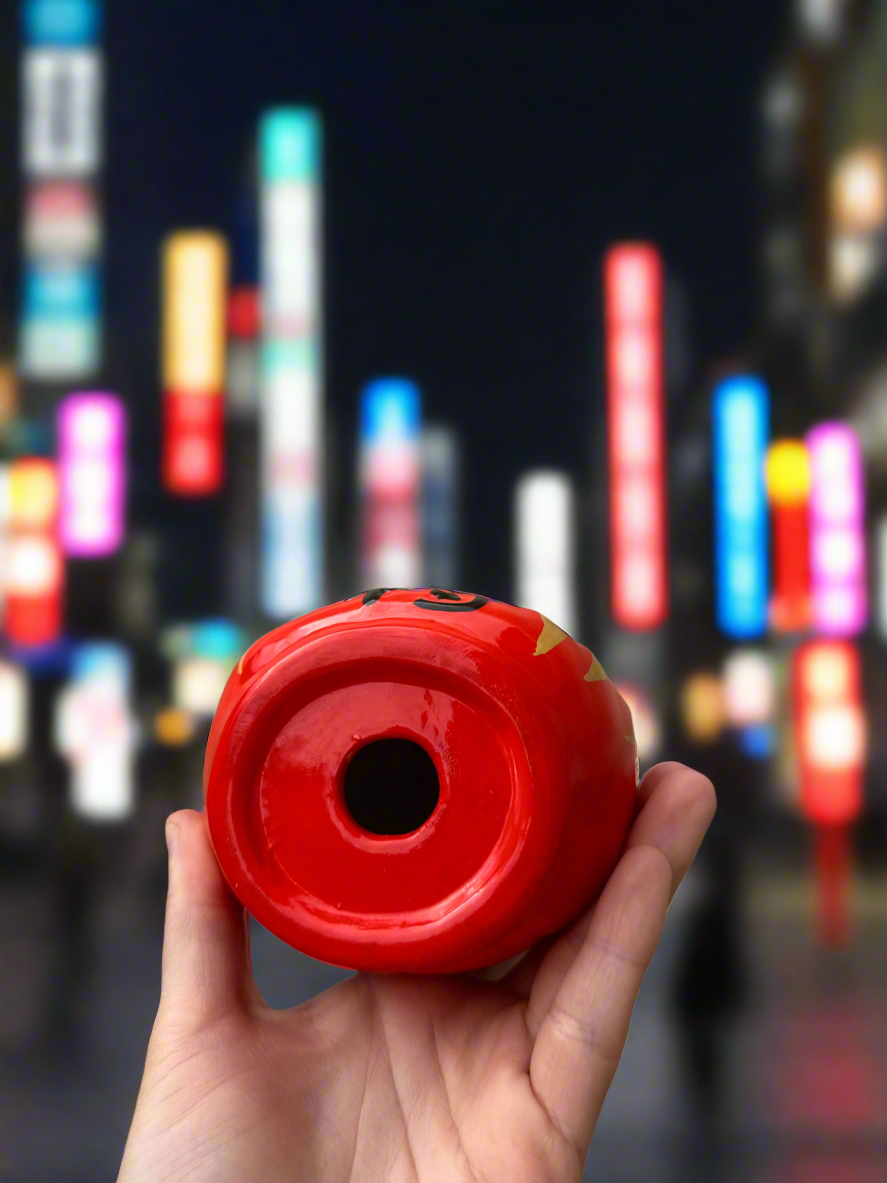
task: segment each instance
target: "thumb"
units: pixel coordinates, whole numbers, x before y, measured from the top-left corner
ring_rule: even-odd
[[[260,998],[251,973],[245,912],[226,883],[213,852],[204,815],[191,809],[175,812],[167,821],[166,832],[169,855],[169,883],[163,944],[161,1010],[171,1019],[195,1026],[246,1008]]]

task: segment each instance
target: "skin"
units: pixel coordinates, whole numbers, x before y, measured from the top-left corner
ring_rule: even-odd
[[[562,1183],[580,1180],[593,1130],[622,1052],[639,986],[659,940],[668,904],[695,855],[716,808],[714,790],[706,777],[670,762],[650,769],[639,788],[638,811],[623,855],[599,898],[572,926],[537,946],[496,982],[474,974],[432,977],[359,974],[296,1009],[275,1011],[265,1003],[252,979],[245,916],[218,869],[202,813],[179,811],[166,823],[170,863],[160,1002],[118,1183],[348,1183],[419,1181],[423,1183]]]

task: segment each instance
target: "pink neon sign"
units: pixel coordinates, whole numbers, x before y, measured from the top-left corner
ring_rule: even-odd
[[[867,610],[863,475],[859,441],[852,428],[843,423],[825,423],[811,430],[807,437],[811,471],[810,512],[810,555],[813,590],[812,609],[814,629],[825,636],[854,636],[865,627]]]
[[[58,415],[59,468],[61,501],[60,538],[63,551],[72,557],[100,557],[114,552],[122,543],[124,528],[125,471],[124,465],[125,414],[120,400],[114,395],[102,393],[84,393],[69,395],[61,404]]]

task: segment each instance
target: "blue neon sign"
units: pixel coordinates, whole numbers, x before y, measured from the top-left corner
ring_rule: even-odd
[[[742,729],[739,733],[739,742],[742,753],[752,760],[764,761],[772,758],[775,750],[775,736],[772,724],[757,724]]]
[[[65,320],[92,321],[98,319],[100,300],[97,268],[92,263],[84,266],[64,265],[32,265],[25,271],[23,310],[25,320]]]
[[[421,419],[420,396],[417,386],[407,379],[395,378],[386,378],[373,381],[362,392],[360,415],[360,432],[363,443],[369,445],[405,440],[412,441],[418,438]]]
[[[309,108],[281,108],[267,112],[260,122],[260,160],[262,179],[267,182],[292,181],[317,182],[320,172],[320,120],[317,112]]]
[[[761,635],[767,628],[768,581],[767,514],[764,468],[769,429],[769,395],[766,387],[757,377],[736,376],[724,380],[715,390],[713,404],[713,456],[715,535],[716,620],[721,632],[734,639],[745,639]]]
[[[22,9],[23,31],[26,44],[35,47],[79,47],[93,45],[98,38],[100,22],[100,8],[96,0],[25,0]]]
[[[125,647],[118,643],[110,641],[90,641],[78,644],[73,654],[71,670],[72,680],[77,681],[112,679],[125,687],[129,686],[132,674],[132,660]]]

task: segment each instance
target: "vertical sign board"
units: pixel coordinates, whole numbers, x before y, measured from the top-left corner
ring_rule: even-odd
[[[4,632],[11,643],[23,647],[47,645],[57,640],[61,632],[64,568],[57,536],[58,506],[58,484],[55,466],[49,460],[29,458],[13,462],[10,471],[10,528],[5,567],[5,609]]]
[[[43,45],[77,47],[93,44],[97,40],[99,32],[100,11],[97,0],[25,0],[22,6],[23,37],[27,45],[35,47]]]
[[[259,152],[261,176],[261,293],[262,337],[260,419],[261,517],[262,521],[261,602],[265,613],[280,620],[316,607],[324,597],[323,546],[323,387],[321,306],[321,132],[318,114],[310,109],[287,108],[270,111],[261,119]]]
[[[72,812],[87,820],[103,823],[121,821],[132,815],[135,805],[134,751],[137,738],[137,727],[131,703],[131,662],[125,650],[111,641],[82,644],[75,653],[71,681],[61,692],[56,704],[55,725],[55,745],[70,765],[69,798]]]
[[[768,565],[766,496],[764,467],[768,433],[769,399],[766,387],[756,377],[736,376],[725,380],[716,388],[713,401],[716,616],[718,626],[723,633],[734,639],[752,638],[764,633],[767,626]]]
[[[848,827],[861,811],[867,739],[862,696],[859,654],[852,643],[845,640],[814,640],[799,647],[795,654],[793,674],[794,720],[802,809],[817,831],[816,858],[822,932],[828,942],[842,941],[847,932],[846,891],[849,858]]]
[[[810,556],[812,575],[812,613],[814,630],[823,635],[846,637],[857,635],[865,626],[867,613],[866,567],[862,462],[858,437],[850,426],[842,423],[826,423],[813,428],[807,436],[811,470],[810,515]]]
[[[46,381],[86,378],[99,367],[100,305],[97,258],[100,247],[100,226],[94,182],[101,166],[102,59],[98,43],[100,8],[93,0],[26,0],[22,10],[25,45],[22,67],[22,162],[27,184],[24,194],[24,301],[21,318],[20,365],[25,377]]]
[[[36,177],[86,177],[97,171],[100,163],[100,117],[102,72],[100,55],[95,48],[42,47],[25,50],[23,73],[24,125],[24,164],[27,174]]]
[[[208,231],[183,231],[168,236],[163,249],[163,370],[164,416],[163,474],[165,488],[179,496],[199,496],[217,492],[223,480],[223,396],[225,379],[227,250],[221,235]]]
[[[767,453],[766,466],[767,485],[773,526],[773,543],[774,585],[770,613],[771,625],[776,632],[796,632],[807,627],[810,620],[810,586],[809,521],[810,467],[807,446],[799,440],[781,440],[771,445]]]
[[[363,583],[369,587],[399,586],[414,587],[421,583],[422,548],[419,510],[420,470],[419,448],[421,407],[419,391],[413,383],[405,379],[389,378],[373,381],[363,390],[360,409],[359,479],[362,514],[361,562]]]
[[[124,465],[125,415],[121,401],[114,395],[101,393],[83,393],[69,395],[58,408],[58,430],[60,499],[60,539],[64,553],[73,557],[97,557],[114,553],[122,543],[124,530],[125,471]]]
[[[611,601],[614,620],[623,628],[640,631],[660,627],[668,613],[664,443],[662,265],[659,252],[651,245],[626,243],[612,247],[605,260],[605,286],[611,558]]]
[[[572,482],[565,474],[557,472],[528,473],[519,480],[516,491],[515,530],[517,601],[521,606],[538,611],[571,635],[576,633],[574,514]]]
[[[37,261],[26,265],[24,275],[23,317],[20,342],[20,362],[24,376],[47,381],[56,381],[87,376],[97,369],[99,362],[99,284],[97,267],[92,263],[82,264],[69,262],[51,263]]]

